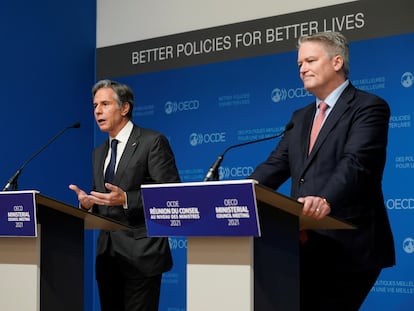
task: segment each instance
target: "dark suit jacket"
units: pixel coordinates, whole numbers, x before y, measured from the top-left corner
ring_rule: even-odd
[[[331,215],[356,225],[358,230],[327,230],[319,232],[332,238],[339,242],[351,256],[352,260],[344,264],[356,269],[379,268],[393,265],[395,261],[394,244],[382,191],[382,178],[386,157],[386,150],[390,112],[388,104],[380,98],[357,89],[350,84],[343,92],[326,120],[310,155],[307,153],[311,128],[315,112],[315,102],[294,112],[291,120],[294,124],[293,128],[286,133],[268,159],[257,167],[250,177],[269,187],[276,189],[291,176],[291,196],[296,199],[305,196],[324,196],[331,205]]]
[[[101,231],[98,239],[97,256],[105,252],[108,246],[108,238],[111,237],[112,250],[116,256],[120,256],[139,269],[144,277],[157,275],[169,270],[172,266],[172,258],[167,238],[149,238],[146,231],[140,187],[143,184],[152,183],[179,182],[180,180],[173,153],[166,137],[157,132],[134,125],[133,129],[119,163],[113,183],[127,192],[128,203],[128,209],[124,209],[123,206],[93,206],[93,212],[109,217],[133,227],[131,230]],[[107,141],[93,151],[93,162],[94,190],[105,193],[104,178],[104,163],[110,143]]]

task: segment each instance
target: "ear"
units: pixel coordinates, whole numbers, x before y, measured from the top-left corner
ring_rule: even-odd
[[[332,58],[332,64],[335,71],[340,71],[343,67],[344,62],[342,57],[339,55],[337,55]]]
[[[121,115],[124,117],[128,114],[131,106],[130,105],[128,102],[124,102],[122,105],[121,110]]]

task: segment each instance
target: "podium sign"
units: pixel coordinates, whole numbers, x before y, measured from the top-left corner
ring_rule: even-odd
[[[260,236],[260,229],[254,188],[255,182],[251,179],[241,181],[225,181],[159,184],[153,185],[141,185],[148,236],[249,236],[256,237]]]
[[[7,192],[0,192],[0,237],[37,237],[37,223],[36,218],[35,197],[36,191],[11,191]]]

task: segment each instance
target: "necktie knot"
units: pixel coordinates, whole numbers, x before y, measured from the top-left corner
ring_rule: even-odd
[[[114,150],[116,150],[118,142],[118,141],[117,139],[113,139],[111,142],[111,151]]]
[[[319,105],[319,113],[323,113],[324,114],[329,107],[328,104],[324,103],[326,102],[321,102]]]

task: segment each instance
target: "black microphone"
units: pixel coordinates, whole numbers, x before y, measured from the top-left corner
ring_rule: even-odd
[[[53,142],[59,137],[67,130],[73,128],[79,128],[81,123],[77,122],[72,125],[66,127],[57,134],[46,144],[41,148],[27,160],[22,165],[9,180],[7,184],[4,186],[3,191],[7,191],[12,185],[12,190],[17,190],[17,180],[20,174],[26,165],[34,158]]]
[[[280,133],[276,135],[272,136],[247,142],[234,145],[230,146],[224,150],[224,151],[217,159],[210,168],[204,179],[204,181],[209,181],[212,177],[212,180],[217,181],[219,177],[218,174],[218,169],[223,159],[225,154],[231,149],[238,147],[240,147],[246,145],[260,142],[280,137],[293,128],[294,124],[293,122],[289,122],[285,127],[285,129]]]

